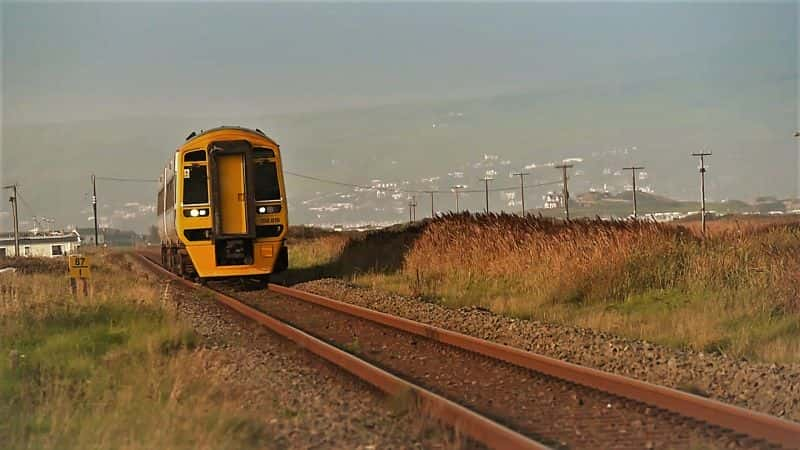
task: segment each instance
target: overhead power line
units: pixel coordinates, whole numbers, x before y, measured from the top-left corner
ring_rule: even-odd
[[[22,203],[28,211],[29,215],[32,217],[36,217],[37,215],[34,210],[31,206],[20,193],[18,190],[17,195],[17,197]]]
[[[345,182],[284,170],[284,173],[295,177],[323,183],[361,189],[370,190],[392,191],[405,193],[418,194],[443,193],[449,193],[453,191],[449,190],[413,189],[402,188],[386,189],[369,185]],[[96,180],[108,181],[125,182],[157,183],[161,180],[154,179],[123,177],[96,176]],[[558,184],[562,181],[553,181],[535,184],[527,185],[524,188],[532,188]],[[518,188],[514,186],[488,188],[488,192],[510,191]],[[486,191],[485,189],[476,189],[470,190],[462,189],[461,193],[482,193]]]
[[[367,185],[351,183],[334,180],[308,175],[300,174],[295,172],[284,170],[286,174],[300,178],[324,183],[348,187],[358,188],[368,190],[394,191],[398,192],[416,194],[449,193],[453,190],[433,190],[429,189],[425,190],[421,189],[420,190],[403,188],[387,189]],[[561,180],[546,182],[536,184],[526,185],[525,188],[529,188],[560,184]],[[519,189],[515,186],[509,186],[507,187],[500,187],[488,189],[489,192],[509,191]],[[460,193],[481,193],[486,192],[486,189],[481,189],[467,190],[461,189]]]
[[[362,185],[342,182],[333,180],[325,179],[313,176],[301,174],[285,170],[284,169],[284,173],[300,178],[316,181],[324,183],[356,188],[369,189],[379,189],[372,186]],[[410,192],[409,190],[404,192]]]
[[[154,179],[134,178],[116,177],[112,177],[96,176],[95,178],[96,180],[111,181],[126,182],[130,182],[157,183],[161,180]]]

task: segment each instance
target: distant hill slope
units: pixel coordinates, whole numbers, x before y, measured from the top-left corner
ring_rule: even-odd
[[[701,77],[665,79],[651,85],[590,86],[546,93],[542,90],[462,100],[442,100],[366,108],[272,116],[115,119],[3,128],[3,182],[21,182],[23,220],[35,215],[55,217],[60,225],[90,225],[90,173],[114,177],[157,178],[165,161],[190,131],[228,123],[261,128],[281,144],[286,168],[295,172],[362,185],[376,178],[419,190],[434,188],[446,192],[436,197],[437,210],[455,209],[454,196],[447,191],[454,183],[480,188],[479,179],[488,174],[496,178],[492,186],[510,188],[490,195],[493,209],[517,210],[516,204],[509,200],[518,184],[512,172],[527,170],[529,184],[557,181],[561,176],[547,164],[567,158],[581,158],[570,175],[570,189],[576,193],[606,187],[619,193],[630,181],[620,168],[634,163],[646,165],[648,178],[641,182],[667,197],[690,199],[697,198],[697,163],[688,153],[711,144],[715,153],[709,163],[707,186],[710,199],[737,198],[750,199],[762,194],[794,195],[797,176],[795,143],[775,130],[795,127],[785,112],[795,107],[790,99],[765,97],[761,82],[725,78],[711,83]],[[377,198],[375,192],[356,192],[351,188],[290,177],[286,177],[291,223],[351,223],[359,221],[403,221],[407,216],[407,196]],[[156,219],[151,209],[157,190],[156,184],[100,181],[97,188],[103,225],[144,231]],[[641,196],[641,206],[645,210],[680,206],[664,199]],[[461,207],[479,211],[484,202],[483,194],[463,194]],[[525,198],[531,206],[541,204],[542,194],[559,186],[529,188]],[[779,79],[770,84],[769,93],[795,84],[792,79]],[[418,216],[430,208],[426,196],[418,195]],[[685,104],[676,99],[678,92],[691,96],[695,103]],[[758,149],[770,149],[771,159],[761,157]]]

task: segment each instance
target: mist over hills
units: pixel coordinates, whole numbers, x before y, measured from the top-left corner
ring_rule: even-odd
[[[530,173],[527,184],[557,181],[561,175],[549,165],[567,158],[577,159],[571,178],[571,190],[576,193],[592,189],[624,190],[631,178],[619,169],[632,163],[647,166],[638,185],[675,199],[691,200],[697,197],[697,163],[688,154],[705,148],[716,153],[709,159],[708,192],[710,200],[737,199],[751,200],[762,195],[793,196],[796,190],[797,160],[795,143],[784,131],[792,128],[792,100],[782,94],[793,90],[794,80],[773,78],[767,81],[725,79],[709,88],[705,80],[680,79],[665,80],[650,88],[635,86],[598,86],[547,94],[531,92],[488,97],[257,117],[190,119],[162,118],[84,121],[10,127],[4,130],[3,182],[20,182],[24,221],[34,215],[58,218],[59,225],[85,226],[91,216],[89,176],[156,179],[168,157],[190,131],[228,123],[261,128],[282,145],[286,171],[361,185],[394,184],[398,190],[447,190],[456,183],[478,190],[482,176],[495,177],[492,188],[509,187],[509,191],[491,193],[493,209],[518,211],[518,179],[510,176],[521,169]],[[291,222],[300,223],[392,222],[407,218],[408,195],[388,187],[383,194],[286,175]],[[155,183],[100,181],[98,185],[102,224],[141,230],[154,222]],[[554,185],[527,190],[529,206],[540,206],[543,193],[560,188]],[[482,209],[483,193],[463,194],[462,208]],[[437,195],[437,210],[455,209],[453,194]],[[676,100],[675,91],[690,92],[694,103],[686,104]],[[418,194],[419,212],[429,212],[428,198]]]
[[[395,222],[407,218],[408,190],[447,190],[455,184],[478,190],[482,176],[494,176],[493,187],[490,202],[494,210],[518,210],[515,171],[529,171],[528,185],[559,180],[551,164],[568,158],[577,161],[570,181],[573,194],[595,189],[621,192],[631,180],[619,169],[632,164],[647,166],[639,185],[659,195],[681,200],[697,199],[697,166],[690,152],[709,150],[708,196],[712,200],[796,196],[798,175],[797,124],[797,5],[792,3],[738,4],[622,3],[430,4],[281,4],[151,3],[31,4],[0,2],[3,24],[2,183],[19,182],[23,227],[29,227],[33,216],[55,218],[58,226],[90,224],[90,176],[157,179],[165,161],[190,131],[230,124],[261,128],[283,146],[285,169],[300,174],[358,185],[383,186],[380,192],[287,176],[290,220],[295,223]],[[155,183],[100,180],[98,184],[101,224],[142,230],[154,221]],[[552,185],[527,190],[527,204],[537,207]],[[462,208],[483,209],[482,193],[463,194]],[[438,210],[456,209],[453,194],[437,195]],[[8,226],[8,202],[0,202],[0,227]],[[418,212],[429,212],[428,198],[419,197]]]

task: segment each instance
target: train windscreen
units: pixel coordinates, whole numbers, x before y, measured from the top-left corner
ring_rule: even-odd
[[[254,172],[255,180],[255,196],[257,201],[279,200],[281,196],[277,172],[276,164],[274,160],[264,158],[260,155],[266,155],[265,149],[257,149],[254,153],[254,157],[255,168]],[[271,157],[275,155],[269,150]]]
[[[205,165],[200,165],[196,166],[184,167],[183,194],[183,204],[204,204],[208,203],[208,193],[207,170]]]

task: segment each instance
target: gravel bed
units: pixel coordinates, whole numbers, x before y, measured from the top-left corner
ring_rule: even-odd
[[[317,336],[389,371],[496,420],[536,440],[556,449],[578,448],[661,449],[684,448],[772,448],[765,442],[747,438],[636,402],[554,378],[513,365],[309,303],[264,290],[239,291],[223,290],[269,314]]]
[[[209,360],[227,375],[226,379],[243,400],[242,408],[263,412],[264,423],[274,437],[274,448],[298,448],[403,449],[412,448],[451,449],[475,445],[465,443],[444,426],[392,406],[392,402],[377,390],[260,326],[242,318],[216,302],[208,295],[198,295],[174,283],[161,280],[143,270],[142,275],[163,285],[165,305],[176,310],[179,316],[191,323],[201,339],[201,344],[209,354]]]
[[[657,384],[676,388],[754,410],[800,422],[800,364],[783,365],[760,363],[699,352],[678,350],[640,340],[627,339],[594,330],[500,316],[476,307],[454,309],[421,300],[356,286],[337,279],[321,279],[292,286],[299,289],[484,339],[516,347],[547,356]]]

